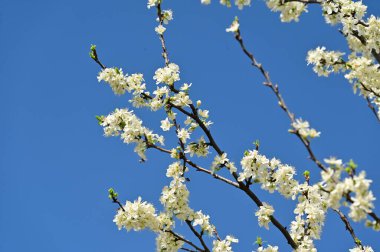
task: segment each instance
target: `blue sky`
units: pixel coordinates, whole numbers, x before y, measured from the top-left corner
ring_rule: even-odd
[[[97,83],[96,76],[100,68],[88,57],[89,44],[96,44],[101,58],[106,65],[122,67],[127,73],[142,72],[151,86],[154,70],[163,65],[159,40],[155,34],[155,10],[147,10],[145,1],[132,0],[94,1],[0,0],[0,109],[2,118],[0,140],[0,251],[54,251],[58,252],[109,251],[154,251],[154,235],[148,232],[134,232],[118,231],[112,221],[116,207],[107,199],[107,189],[114,186],[122,200],[132,200],[141,195],[144,199],[157,204],[161,189],[168,181],[164,172],[170,160],[152,151],[148,152],[148,162],[140,164],[132,146],[127,146],[117,139],[104,138],[95,118],[99,114],[107,114],[115,108],[129,106],[127,96],[115,97],[108,86]],[[352,94],[351,88],[341,75],[319,79],[305,63],[307,50],[323,45],[330,49],[348,50],[336,27],[325,25],[319,7],[312,7],[299,23],[284,24],[280,22],[278,14],[270,12],[262,1],[253,1],[252,7],[242,10],[222,8],[216,1],[210,6],[203,6],[197,1],[179,1],[167,0],[163,7],[174,10],[174,20],[168,27],[166,35],[170,59],[181,67],[181,80],[193,83],[191,94],[193,100],[201,99],[205,108],[211,110],[212,132],[222,148],[237,162],[255,139],[260,139],[262,152],[269,157],[276,156],[284,162],[295,166],[300,174],[307,169],[317,176],[319,172],[296,137],[287,133],[289,122],[268,89],[261,85],[262,78],[241,52],[232,35],[224,31],[236,14],[240,17],[242,32],[247,46],[268,69],[273,80],[278,83],[289,106],[297,115],[309,120],[314,127],[322,132],[321,137],[313,142],[315,151],[320,159],[334,155],[347,161],[352,157],[373,180],[372,189],[379,198],[380,188],[378,163],[380,128],[363,99]],[[270,232],[259,228],[254,213],[256,207],[240,192],[198,173],[190,173],[191,207],[209,213],[221,236],[232,234],[241,239],[235,251],[253,251],[256,236],[262,236],[265,241],[280,246],[281,251],[290,251],[284,239],[272,225]],[[343,225],[334,213],[329,211],[321,242],[316,242],[320,251],[346,251],[354,245]],[[292,221],[291,209],[294,203],[254,188],[258,195],[273,205],[279,220],[286,225]],[[380,250],[379,234],[363,228],[361,224],[353,224],[357,234],[364,244],[372,245],[375,250]],[[137,109],[136,114],[151,128],[159,132],[159,120],[163,119],[163,114]],[[376,1],[364,1],[369,7],[369,13],[380,15],[380,4]]]

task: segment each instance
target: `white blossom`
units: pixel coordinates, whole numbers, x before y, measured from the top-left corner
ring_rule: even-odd
[[[292,122],[292,127],[304,138],[312,138],[319,137],[321,133],[312,128],[310,128],[309,122],[305,121],[300,118],[298,120],[297,118],[293,124]]]
[[[172,234],[168,232],[160,232],[156,239],[156,251],[159,252],[164,252],[162,251],[169,252],[177,252],[184,244],[185,243],[181,240],[177,238]]]
[[[273,246],[269,245],[265,248],[262,246],[260,246],[257,250],[257,252],[278,252],[278,246]]]
[[[367,246],[364,246],[363,249],[359,247],[356,247],[352,249],[349,249],[349,252],[374,252],[374,251],[371,247]]]
[[[157,6],[161,1],[162,0],[148,0],[147,8],[148,7],[149,8]]]
[[[173,85],[176,81],[180,80],[179,73],[179,66],[174,63],[170,63],[169,65],[163,68],[161,68],[157,69],[153,78],[156,82],[157,84],[164,83],[168,85]]]
[[[167,117],[165,120],[161,120],[161,124],[160,128],[161,127],[163,131],[169,131],[170,129],[173,125],[169,120]]]
[[[316,74],[317,72],[318,76],[324,76],[326,77],[331,73],[335,72],[336,73],[342,70],[345,66],[345,65],[342,60],[343,53],[335,51],[326,51],[326,47],[318,47],[314,50],[310,50],[308,53],[307,57],[307,61],[308,65],[310,64],[314,65],[313,69]]]
[[[230,26],[230,28],[229,26],[226,30],[226,32],[232,32],[234,33],[238,32],[240,24],[239,25],[239,21],[237,17],[235,17],[235,18]]]
[[[161,197],[160,198],[160,202],[164,205],[166,210],[171,213],[175,215],[178,219],[183,220],[187,220],[192,213],[192,209],[188,206],[189,196],[189,192],[185,184],[185,178],[181,177],[174,177],[169,186],[165,186],[162,191]]]
[[[155,29],[156,33],[160,35],[162,35],[166,30],[166,28],[162,25],[158,25]]]
[[[299,21],[299,17],[303,12],[307,12],[307,7],[305,4],[298,2],[291,2],[283,3],[283,0],[266,0],[267,5],[272,11],[277,12],[281,12],[280,17],[282,22]]]
[[[183,128],[182,128],[180,129],[179,129],[177,133],[177,137],[184,143],[186,143],[187,139],[190,139],[190,134],[187,129]]]
[[[146,147],[146,140],[150,143],[159,143],[162,145],[164,144],[164,140],[163,136],[155,134],[150,130],[142,125],[142,121],[135,115],[134,116],[133,111],[129,111],[128,109],[116,109],[115,111],[105,117],[102,117],[101,121],[101,125],[104,129],[104,136],[119,136],[120,134],[122,140],[127,144],[132,143],[137,143],[135,150],[142,159],[146,159],[145,155]]]
[[[212,225],[211,225],[209,220],[211,216],[203,214],[202,211],[198,211],[194,213],[192,217],[193,221],[193,226],[200,226],[201,230],[206,233],[212,236],[215,231],[215,227]]]
[[[113,221],[115,222],[119,229],[124,228],[128,231],[132,229],[136,231],[142,230],[148,228],[154,231],[158,231],[159,224],[155,210],[154,206],[151,204],[146,202],[142,202],[142,201],[140,196],[136,201],[132,202],[127,201],[123,208],[124,209],[119,209]]]
[[[271,222],[270,217],[273,215],[274,211],[273,207],[270,205],[264,202],[262,206],[260,206],[259,210],[256,211],[255,216],[259,217],[258,218],[259,225],[260,227],[264,226],[266,229],[270,229],[269,228],[268,224]]]
[[[212,252],[233,252],[232,247],[232,243],[238,243],[238,239],[235,238],[231,236],[226,236],[226,238],[225,239],[220,241],[218,240],[214,240],[213,243],[213,247]]]

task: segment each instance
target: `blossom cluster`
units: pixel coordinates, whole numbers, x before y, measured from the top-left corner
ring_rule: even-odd
[[[143,126],[142,122],[133,112],[126,109],[117,109],[110,114],[106,116],[98,117],[100,125],[104,127],[104,136],[120,136],[122,140],[126,143],[136,143],[135,151],[142,159],[146,160],[145,152],[147,148],[149,143],[153,144],[157,143],[164,144],[164,137],[153,133],[152,131],[147,128]]]
[[[102,81],[108,82],[112,89],[115,94],[120,95],[124,94],[126,91],[130,93],[130,92],[134,92],[134,94],[141,94],[146,88],[142,74],[133,74],[130,76],[124,74],[122,69],[114,68],[104,68],[99,74],[97,78],[99,82]]]
[[[294,179],[296,173],[294,167],[284,164],[283,165],[279,159],[273,158],[269,160],[265,155],[261,155],[257,150],[253,150],[249,151],[246,151],[240,163],[243,171],[239,173],[238,181],[249,181],[261,184],[261,188],[270,192],[278,191],[279,193],[287,198],[292,197],[294,198],[298,191],[298,181]]]
[[[362,171],[358,174],[356,174],[356,166],[352,161],[345,166],[341,160],[335,158],[327,159],[324,161],[331,166],[327,170],[321,173],[323,181],[322,185],[325,190],[329,192],[326,202],[328,206],[334,209],[339,209],[342,198],[349,197],[352,202],[349,206],[350,211],[348,216],[355,221],[360,221],[367,218],[367,214],[373,211],[375,197],[369,187],[373,180],[366,179],[366,175],[365,171]],[[341,178],[343,171],[348,172],[348,176],[343,179]],[[376,224],[373,228],[376,229]]]
[[[190,227],[200,229],[200,235],[207,234],[214,239],[212,252],[232,252],[232,244],[239,241],[230,235],[222,241],[216,233],[216,229],[210,220],[210,216],[191,208],[189,204],[190,193],[187,187],[188,160],[187,156],[207,157],[210,145],[202,135],[197,141],[191,141],[191,135],[199,126],[208,128],[212,123],[209,119],[209,111],[200,108],[201,102],[193,103],[189,95],[189,90],[192,84],[185,83],[177,89],[176,83],[180,81],[180,68],[176,63],[169,63],[164,54],[165,66],[156,70],[153,78],[157,85],[152,94],[147,91],[142,74],[124,75],[122,69],[114,68],[105,68],[99,73],[98,80],[108,82],[115,94],[120,95],[126,92],[132,93],[131,103],[136,107],[148,107],[154,111],[164,107],[167,117],[161,121],[161,130],[168,131],[173,127],[180,143],[168,153],[175,161],[166,169],[166,176],[170,179],[170,183],[162,189],[160,201],[164,209],[159,214],[153,205],[139,198],[133,202],[128,201],[118,209],[114,221],[119,229],[136,230],[149,229],[157,234],[156,243],[157,251],[177,251],[185,245],[186,240],[178,238],[173,231],[176,219],[191,225]],[[345,164],[340,160],[335,158],[325,159],[328,168],[321,173],[322,182],[310,184],[309,175],[305,176],[306,181],[302,183],[295,179],[296,173],[295,168],[275,158],[270,159],[257,150],[246,151],[240,163],[241,169],[237,168],[226,153],[218,152],[211,164],[210,175],[224,168],[228,169],[239,185],[248,188],[252,184],[260,184],[261,188],[272,193],[276,191],[287,198],[298,199],[294,212],[296,218],[290,223],[289,233],[297,245],[297,252],[316,251],[313,241],[320,238],[328,208],[339,209],[343,200],[349,200],[349,217],[355,221],[362,221],[373,210],[375,197],[369,188],[372,181],[366,178],[365,172],[356,173],[356,165],[352,162]],[[375,38],[380,36],[380,32],[374,28],[378,24],[377,19],[372,17],[366,23],[374,23],[372,27],[360,23],[367,9],[361,3],[347,0],[325,0],[322,5],[328,23],[334,24],[341,23],[344,27],[343,31],[349,41],[350,46],[358,44],[346,63],[343,59],[343,53],[328,51],[322,46],[308,53],[308,63],[314,65],[314,69],[319,75],[328,76],[331,72],[349,71],[345,77],[357,85],[367,87],[370,91],[360,88],[361,92],[380,104],[380,99],[376,100],[371,92],[380,88],[379,65],[373,63],[372,52],[379,52],[379,43]],[[135,150],[141,158],[145,160],[145,150],[157,143],[164,145],[164,138],[143,126],[142,121],[129,109],[116,109],[113,113],[98,118],[106,136],[120,136],[125,143],[136,143]],[[280,11],[282,21],[297,21],[301,13],[306,11],[307,4],[299,2],[289,2],[281,0],[267,0],[267,5],[274,11]],[[160,10],[161,0],[148,0],[148,8],[158,7],[158,25],[155,30],[163,41],[164,27],[174,17],[171,10]],[[320,132],[310,127],[309,122],[297,118],[292,125],[291,132],[299,134],[304,140],[319,137]],[[263,203],[255,213],[258,218],[259,225],[268,229],[274,213],[273,207],[267,203]],[[171,108],[190,109],[192,114],[188,114],[183,127],[178,124],[177,115]],[[264,248],[261,243],[257,251],[264,252],[277,252],[279,247],[270,245]],[[251,0],[235,0],[235,5],[240,9],[251,4]],[[239,32],[239,25],[237,17],[227,31],[235,33]],[[364,45],[354,41],[356,35],[363,36],[368,43]],[[367,225],[380,230],[380,223],[367,221]],[[369,246],[363,249],[355,248],[349,251],[373,251]],[[222,5],[231,6],[230,0],[219,0]],[[211,0],[200,0],[204,4],[209,4]],[[342,178],[345,171],[347,176]]]
[[[266,248],[262,246],[260,246],[257,250],[257,252],[278,252],[279,250],[278,251],[278,246],[274,246],[268,245]]]
[[[267,229],[269,229],[269,223],[271,222],[270,217],[273,215],[274,211],[273,207],[270,205],[266,203],[263,203],[263,205],[259,207],[259,211],[258,209],[255,214],[258,218],[259,225],[260,227],[263,226]]]
[[[292,122],[292,126],[295,131],[303,138],[305,139],[308,138],[313,138],[318,137],[320,136],[320,132],[316,131],[314,128],[310,128],[310,125],[308,121],[305,121],[300,118],[298,120],[297,118],[293,124]]]
[[[307,12],[307,7],[308,6],[303,3],[295,1],[289,1],[289,2],[281,0],[266,0],[267,5],[272,11],[281,13],[280,16],[282,22],[299,21],[299,17],[303,12]]]
[[[324,222],[327,209],[327,204],[325,204],[326,199],[326,195],[321,191],[318,184],[311,186],[306,183],[299,185],[300,194],[298,198],[298,203],[294,211],[296,215],[295,219],[291,224],[290,233],[294,240],[298,242],[300,251],[316,251],[315,247],[314,249],[313,239],[320,239],[320,236]]]
[[[212,252],[231,252],[233,251],[231,245],[232,247],[232,243],[238,243],[238,239],[237,239],[232,236],[229,236],[229,235],[223,240],[214,240],[213,245],[213,247]]]

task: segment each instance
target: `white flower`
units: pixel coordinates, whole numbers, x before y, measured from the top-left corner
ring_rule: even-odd
[[[229,163],[229,159],[227,157],[227,153],[222,153],[224,154],[215,156],[214,161],[212,163],[212,171],[215,171],[219,169],[221,167],[219,166],[225,165],[228,161]]]
[[[194,154],[198,156],[199,157],[205,157],[208,155],[209,151],[209,146],[205,141],[204,137],[203,136],[197,141],[199,142],[195,143],[194,142],[187,145],[185,153],[189,153],[192,158],[194,155]]]
[[[233,245],[230,243],[238,243],[238,239],[235,238],[231,236],[226,236],[226,238],[225,239],[220,241],[218,240],[214,240],[213,243],[213,247],[212,252],[233,252],[231,245]]]
[[[299,17],[303,12],[307,12],[307,7],[305,4],[298,2],[291,2],[283,3],[283,0],[266,0],[267,5],[272,11],[277,12],[281,12],[281,13],[280,17],[282,22],[299,21]]]
[[[190,133],[184,128],[181,128],[179,131],[178,129],[177,136],[183,143],[186,143],[187,139],[190,139]]]
[[[356,247],[352,249],[349,249],[350,252],[374,252],[374,251],[371,247],[367,246],[364,246],[363,249],[359,247]]]
[[[155,29],[156,33],[160,35],[162,35],[166,30],[166,28],[164,26],[160,25],[158,25]]]
[[[124,228],[128,231],[132,229],[136,231],[142,230],[148,228],[154,231],[158,231],[159,224],[156,213],[155,214],[155,209],[153,205],[144,201],[144,202],[141,201],[141,197],[140,197],[135,201],[133,203],[128,201],[126,203],[124,207],[123,205],[124,211],[123,209],[119,209],[113,221],[115,222],[119,229]]]
[[[148,0],[147,7],[149,8],[157,6],[161,1],[162,0]]]
[[[173,18],[173,14],[172,10],[163,10],[161,14],[162,14],[163,23],[166,24],[168,24],[170,20],[171,21]],[[159,21],[158,19],[157,21]]]
[[[318,137],[320,136],[320,132],[317,132],[315,129],[311,128],[308,122],[303,120],[300,117],[298,120],[297,118],[293,124],[292,122],[292,127],[304,138],[313,138]]]
[[[336,159],[336,157],[331,157],[327,159],[324,159],[324,162],[332,167],[341,167],[342,165],[342,160],[340,159]]]
[[[106,68],[101,71],[97,77],[99,82],[103,80],[104,81],[110,84],[111,87],[115,94],[116,94],[120,95],[125,93],[127,88],[127,81],[126,76],[124,76],[122,69],[112,68]]]
[[[147,147],[145,141],[152,143],[160,143],[162,146],[164,143],[164,139],[162,136],[155,134],[150,130],[142,125],[142,121],[130,111],[127,109],[116,109],[115,111],[105,117],[102,118],[101,125],[104,129],[104,136],[119,136],[120,134],[122,140],[127,144],[132,143],[137,143],[135,150],[140,157],[145,160],[145,152]]]
[[[201,0],[201,3],[205,5],[209,5],[211,2],[211,0]]]
[[[185,178],[181,177],[174,177],[169,186],[165,186],[162,191],[161,197],[160,198],[160,202],[164,205],[166,210],[170,213],[174,214],[178,219],[183,220],[187,220],[189,216],[191,216],[193,212],[191,208],[188,206],[189,196],[189,192],[185,184],[184,185]]]
[[[187,93],[180,91],[181,92],[177,93],[173,96],[170,99],[173,105],[181,107],[185,106],[188,106],[193,103],[192,102],[190,98]]]
[[[278,247],[276,246],[272,247],[274,246],[268,245],[268,247],[264,248],[265,247],[261,246],[257,249],[257,252],[278,252]]]
[[[203,110],[199,109],[198,112],[198,114],[202,117],[206,119],[209,117],[209,111],[207,110]]]
[[[161,127],[163,131],[169,131],[172,126],[172,124],[167,117],[165,120],[161,120],[161,124],[160,128]]]
[[[166,175],[167,177],[178,178],[182,176],[184,172],[184,169],[180,162],[175,162],[170,165],[169,166],[167,170]],[[185,166],[185,171],[187,171],[187,169]]]
[[[215,227],[212,225],[211,225],[209,220],[211,216],[203,214],[202,211],[197,211],[199,212],[195,212],[193,217],[193,226],[197,226],[198,225],[200,226],[202,231],[205,232],[211,236],[212,236],[215,231]]]
[[[157,84],[164,83],[168,85],[173,85],[176,81],[180,80],[179,73],[179,66],[173,63],[170,63],[169,65],[163,68],[161,68],[157,69],[153,78],[156,82]]]
[[[335,72],[336,73],[344,70],[345,65],[342,59],[343,53],[336,51],[326,51],[326,47],[318,47],[314,50],[310,50],[308,53],[307,57],[307,61],[308,65],[310,64],[314,65],[313,69],[316,74],[317,72],[318,76],[324,76],[326,77],[331,73]]]
[[[180,249],[184,244],[184,242],[176,237],[172,234],[168,232],[160,232],[156,239],[156,251],[159,252],[165,251],[166,252],[176,252],[180,250]]]
[[[226,29],[226,32],[231,32],[235,33],[238,32],[240,24],[239,26],[239,22],[238,19],[236,16],[229,28]]]
[[[274,212],[274,211],[273,207],[266,203],[263,203],[262,207],[261,205],[259,209],[259,210],[256,211],[255,216],[259,217],[258,218],[259,225],[260,227],[264,226],[266,229],[270,229],[268,225],[271,220],[270,221],[270,216],[272,216]]]

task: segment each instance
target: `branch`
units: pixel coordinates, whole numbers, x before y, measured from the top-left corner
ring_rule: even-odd
[[[248,51],[245,46],[239,30],[235,33],[235,38],[239,43],[243,51],[247,57],[251,60],[251,64],[255,67],[260,70],[266,81],[264,85],[269,87],[272,90],[279,102],[279,105],[288,116],[291,122],[291,123],[295,122],[294,114],[290,111],[286,105],[284,100],[281,95],[279,91],[278,85],[273,85],[268,72],[263,68],[262,64],[258,63],[251,52]],[[319,168],[324,171],[327,171],[325,167],[316,157],[311,147],[310,142],[306,139],[302,138],[302,136],[295,130],[295,134],[301,141],[310,155],[310,157]],[[376,222],[380,223],[379,217],[373,212],[366,213],[373,218]],[[351,203],[353,203],[349,197],[346,197],[346,200]]]
[[[171,234],[176,237],[176,239],[180,240],[186,243],[196,249],[196,251],[204,252],[208,252],[210,251],[203,250],[191,242],[192,241],[187,240],[181,236],[175,233],[174,231],[170,230],[160,230],[163,232],[167,232]],[[112,202],[118,204],[120,208],[121,208],[123,212],[126,212],[123,206],[118,199],[117,196],[112,195],[111,200],[112,198]]]
[[[205,252],[210,252],[210,251],[203,239],[203,238],[202,234],[198,233],[194,228],[191,223],[191,221],[187,220],[186,219],[186,223],[195,236],[198,238],[201,243],[203,247]]]
[[[245,55],[251,60],[251,64],[259,70],[265,79],[264,85],[270,88],[275,95],[278,101],[281,108],[287,115],[290,120],[291,124],[295,123],[295,118],[294,114],[290,111],[280,93],[278,85],[273,84],[270,78],[269,74],[263,67],[255,58],[252,53],[247,50],[245,46],[239,30],[235,34],[235,38],[238,42]],[[310,156],[310,158],[322,171],[327,171],[325,166],[318,160],[311,147],[311,144],[309,140],[302,137],[298,131],[294,128],[294,133],[299,139],[302,143],[306,149]]]
[[[361,249],[363,250],[363,247],[360,240],[359,240],[355,234],[355,233],[347,217],[338,209],[333,209],[340,217],[343,222],[345,225],[346,229],[350,234],[353,239],[355,244]]]
[[[163,232],[167,232],[171,234],[176,237],[176,239],[180,240],[186,243],[196,249],[196,251],[205,252],[206,252],[206,251],[200,248],[190,241],[177,234],[173,231],[172,230],[168,230]],[[189,251],[193,251],[191,250],[184,249],[182,250]]]
[[[380,116],[376,110],[376,109],[373,105],[369,97],[366,97],[366,99],[368,106],[370,109],[374,114],[378,121],[380,122]]]

